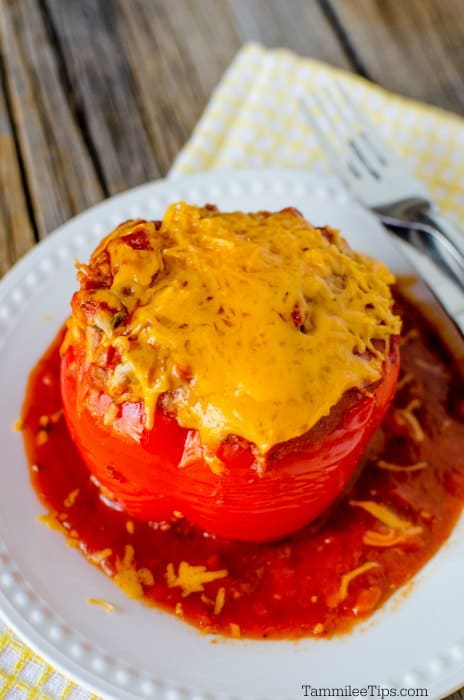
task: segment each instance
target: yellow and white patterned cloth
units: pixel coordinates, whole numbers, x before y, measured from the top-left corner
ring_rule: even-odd
[[[216,89],[190,140],[178,156],[171,171],[172,175],[182,175],[220,167],[249,167],[278,166],[295,169],[327,169],[326,161],[309,126],[303,118],[297,97],[335,78],[348,88],[355,101],[377,127],[387,142],[393,145],[409,168],[424,182],[443,211],[464,223],[464,118],[390,93],[364,79],[313,60],[299,57],[286,50],[267,50],[256,44],[248,44],[241,50]]]
[[[0,700],[97,700],[97,696],[93,695],[75,684],[47,664],[27,647],[0,620]]]
[[[241,50],[221,81],[191,138],[176,160],[170,175],[174,176],[222,167],[260,167],[270,165],[296,169],[326,170],[326,162],[309,127],[302,117],[296,100],[299,94],[335,77],[347,86],[355,99],[389,142],[394,145],[404,161],[427,186],[444,213],[464,225],[464,120],[452,114],[393,95],[361,78],[306,58],[300,58],[285,50],[268,50],[251,43]],[[5,700],[88,700],[97,698],[61,675],[23,645],[5,625],[0,622],[0,699]]]

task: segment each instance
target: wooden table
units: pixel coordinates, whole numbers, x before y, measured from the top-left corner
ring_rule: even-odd
[[[110,195],[164,175],[194,127],[212,91],[237,50],[251,38],[270,46],[281,46],[366,76],[390,90],[464,114],[464,0],[0,0],[1,15],[0,34],[0,276],[40,238],[80,211]]]
[[[38,240],[70,217],[107,196],[166,174],[176,153],[187,140],[218,80],[240,46],[251,38],[272,46],[283,46],[366,76],[391,90],[464,114],[464,23],[463,0],[0,0],[1,14],[0,167],[0,276]]]

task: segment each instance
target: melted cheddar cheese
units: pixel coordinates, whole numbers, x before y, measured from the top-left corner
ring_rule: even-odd
[[[228,571],[224,569],[213,571],[208,571],[205,566],[201,565],[197,566],[193,566],[183,560],[178,567],[178,574],[176,575],[173,563],[168,563],[165,575],[168,587],[178,587],[182,588],[182,596],[185,597],[193,593],[204,591],[204,585],[208,583],[228,576]]]
[[[175,415],[181,426],[198,430],[202,443],[213,451],[228,434],[238,435],[255,444],[256,454],[264,455],[273,445],[301,435],[313,427],[350,388],[367,386],[380,379],[390,336],[400,332],[400,321],[393,313],[389,286],[394,278],[382,264],[352,251],[336,230],[315,228],[291,208],[274,214],[221,213],[211,207],[201,208],[180,203],[169,206],[162,222],[127,221],[106,237],[93,253],[89,265],[79,265],[80,290],[75,294],[66,343],[85,342],[87,361],[104,374],[105,389],[116,402],[143,400],[146,427],[151,428],[158,402]]]

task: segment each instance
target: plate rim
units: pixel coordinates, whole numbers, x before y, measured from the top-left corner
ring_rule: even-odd
[[[225,183],[228,187],[234,179],[268,183],[273,180],[299,184],[306,183],[307,190],[320,190],[358,210],[361,209],[336,178],[314,173],[276,168],[266,168],[239,170],[228,168],[198,174],[162,179],[144,184],[121,193],[100,202],[69,220],[32,248],[0,281],[0,303],[14,292],[15,288],[28,272],[40,263],[47,254],[58,251],[62,239],[72,235],[74,229],[95,217],[104,216],[113,209],[124,205],[135,197],[142,197],[155,191],[165,189],[173,193],[186,187],[201,188],[202,184],[213,179],[218,187]],[[10,560],[8,550],[0,533],[0,615],[22,640],[53,667],[87,689],[104,697],[133,698],[138,696],[110,682],[110,688],[104,679],[85,669],[67,656],[62,660],[56,654],[56,646],[51,645],[13,605],[5,593],[9,586],[4,587],[9,575],[13,583],[18,573]],[[219,694],[197,688],[181,688],[171,684],[166,686],[162,680],[156,679],[157,685],[152,696],[160,699],[173,700],[178,697],[187,700],[203,698],[203,692],[207,698],[219,698]],[[464,684],[464,663],[462,669],[462,682],[448,686],[437,678],[436,697],[442,697],[442,693],[450,693]],[[81,242],[75,241],[77,249]]]

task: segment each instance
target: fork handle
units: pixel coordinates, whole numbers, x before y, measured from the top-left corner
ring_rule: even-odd
[[[464,255],[464,231],[460,230],[441,215],[435,206],[431,206],[428,210],[420,213],[417,218],[420,222],[432,227],[444,236],[448,240]]]
[[[449,252],[451,255],[449,262],[453,269],[459,285],[464,288],[464,269],[463,265],[464,257],[464,233],[442,216],[436,207],[432,205],[429,210],[419,215],[419,221],[437,232],[440,237],[440,241],[438,246],[446,248],[445,255],[449,259]]]
[[[378,218],[391,231],[417,248],[433,259],[443,272],[450,278],[464,291],[464,255],[454,243],[450,236],[446,235],[442,229],[424,222],[409,222],[382,215]]]

